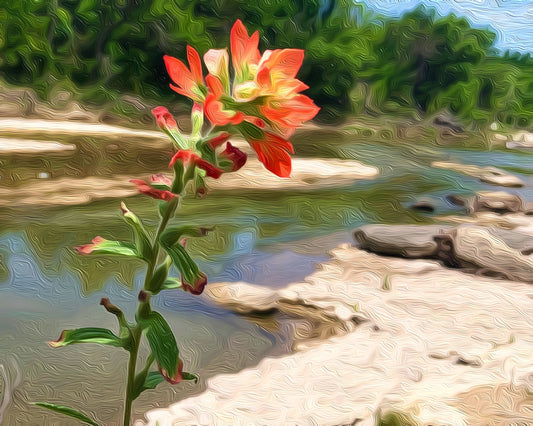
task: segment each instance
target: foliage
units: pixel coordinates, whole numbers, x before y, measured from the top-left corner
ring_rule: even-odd
[[[532,56],[506,52],[502,57],[492,48],[495,34],[488,29],[472,28],[467,19],[451,15],[440,17],[432,10],[421,6],[398,19],[386,18],[370,13],[362,4],[346,0],[173,0],[112,0],[104,2],[100,0],[13,0],[0,6],[0,16],[4,24],[0,29],[0,77],[12,84],[33,87],[43,99],[54,95],[58,87],[77,93],[81,100],[96,106],[117,99],[120,92],[140,96],[148,101],[159,102],[175,99],[167,89],[169,82],[162,59],[164,53],[184,60],[187,43],[196,46],[201,56],[209,49],[227,45],[230,27],[236,19],[241,19],[251,31],[261,30],[261,43],[266,49],[293,47],[307,50],[299,76],[310,88],[307,93],[322,109],[319,118],[331,121],[352,113],[388,113],[425,116],[447,111],[464,122],[482,126],[498,121],[505,125],[527,128],[533,124],[533,61]]]

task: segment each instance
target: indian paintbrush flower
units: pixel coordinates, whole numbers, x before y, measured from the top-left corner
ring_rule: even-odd
[[[158,230],[152,233],[145,229],[140,219],[122,203],[121,208],[125,222],[132,228],[134,242],[109,241],[97,235],[90,243],[75,248],[81,255],[106,254],[139,259],[147,264],[144,284],[138,295],[138,307],[134,323],[128,322],[123,312],[106,298],[101,301],[102,306],[118,319],[118,335],[107,329],[91,327],[63,331],[58,340],[50,343],[54,348],[79,343],[97,343],[121,348],[130,352],[124,414],[124,426],[130,423],[132,402],[145,390],[154,388],[163,381],[176,384],[184,380],[199,380],[194,374],[183,372],[183,365],[175,338],[169,325],[160,313],[153,311],[150,304],[151,298],[165,291],[180,289],[193,295],[201,295],[207,284],[207,277],[189,255],[186,245],[187,238],[203,237],[209,228],[185,226],[174,218],[180,200],[188,194],[206,195],[206,178],[218,179],[225,173],[235,172],[244,166],[248,156],[228,140],[239,134],[249,143],[266,169],[280,177],[289,177],[291,172],[291,156],[295,151],[287,138],[301,125],[315,116],[319,109],[310,98],[300,93],[309,87],[296,78],[304,58],[303,50],[295,49],[266,50],[262,55],[259,50],[259,31],[254,32],[250,37],[243,23],[237,19],[230,33],[230,47],[232,70],[229,69],[230,59],[227,49],[210,49],[203,57],[208,73],[204,78],[200,55],[193,47],[187,46],[188,67],[180,60],[167,55],[163,59],[172,82],[169,86],[176,92],[191,99],[194,104],[191,112],[192,132],[189,136],[181,134],[176,121],[167,108],[160,106],[152,110],[158,127],[170,137],[176,149],[169,164],[174,174],[172,179],[161,173],[152,175],[148,181],[132,179],[139,192],[158,201],[160,220]],[[37,404],[76,418],[90,424],[96,424],[90,418],[72,409],[45,403]],[[136,369],[140,340],[146,338],[151,349],[144,369]],[[205,129],[204,118],[211,123],[211,129]],[[179,277],[174,277],[172,266],[178,271]],[[149,371],[155,362],[158,371]]]

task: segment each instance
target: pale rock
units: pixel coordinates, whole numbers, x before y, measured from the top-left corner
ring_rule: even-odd
[[[441,168],[450,170],[477,178],[483,182],[495,185],[509,187],[523,187],[524,183],[520,178],[495,167],[490,166],[486,167],[482,167],[474,165],[467,165],[459,163],[435,161],[431,163],[431,167]]]
[[[267,425],[290,424],[376,424],[380,413],[407,411],[418,424],[459,425],[476,425],[517,423],[528,417],[527,404],[532,399],[527,393],[512,389],[528,389],[533,379],[533,334],[533,288],[525,283],[479,277],[448,269],[435,261],[383,257],[343,244],[331,252],[332,258],[304,282],[291,284],[286,289],[272,290],[279,298],[265,291],[265,306],[274,303],[281,311],[289,304],[300,305],[299,315],[314,319],[315,328],[327,327],[328,316],[337,312],[336,321],[351,323],[328,338],[315,339],[318,343],[304,350],[277,358],[266,358],[258,365],[235,374],[218,376],[209,381],[207,390],[198,396],[178,402],[167,409],[152,410],[146,414],[149,425],[194,424],[263,424]],[[229,293],[242,298],[233,302],[248,306],[245,295],[251,295],[257,288],[238,283],[239,293]],[[347,312],[350,308],[364,320],[355,326]],[[386,277],[390,278],[390,289],[382,290],[382,284]],[[255,307],[260,301],[252,295],[250,306]],[[317,311],[324,311],[324,316],[317,315]],[[491,389],[499,389],[499,393],[492,393]]]

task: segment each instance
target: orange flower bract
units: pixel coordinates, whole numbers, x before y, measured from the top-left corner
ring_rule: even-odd
[[[204,61],[209,72],[204,82],[199,54],[190,45],[187,49],[190,70],[178,59],[165,56],[165,62],[170,76],[176,84],[170,86],[176,91],[187,96],[202,105],[205,116],[211,124],[213,132],[240,133],[245,137],[257,154],[259,159],[268,170],[281,177],[290,176],[292,145],[286,139],[291,136],[296,128],[315,117],[319,109],[309,97],[300,93],[309,87],[296,78],[304,58],[304,51],[300,49],[286,49],[266,50],[262,55],[259,49],[259,32],[255,31],[251,36],[242,22],[238,19],[233,26],[230,35],[231,62],[233,66],[233,82],[230,81],[229,58],[227,49],[212,49],[205,53]],[[203,143],[208,143],[209,137]]]

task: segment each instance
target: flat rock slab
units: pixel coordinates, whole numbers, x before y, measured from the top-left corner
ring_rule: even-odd
[[[469,268],[477,273],[491,274],[527,282],[533,282],[533,237],[525,233],[494,227],[486,227],[471,225],[461,225],[454,228],[443,225],[378,225],[364,225],[354,231],[354,237],[359,247],[375,253],[406,258],[436,258],[444,261],[446,265],[456,267]]]
[[[533,255],[523,254],[523,252],[529,253],[533,246],[532,238],[523,238],[511,231],[494,231],[478,226],[462,225],[457,227],[450,232],[453,246],[453,255],[458,259],[477,266],[483,270],[490,271],[501,274],[509,278],[533,283]],[[512,247],[519,247],[518,251]]]
[[[290,179],[280,178],[267,171],[261,163],[255,158],[251,157],[243,168],[237,172],[224,176],[219,180],[210,180],[209,187],[213,189],[296,189],[314,189],[326,187],[349,185],[357,180],[375,178],[379,172],[377,168],[365,165],[356,161],[346,160],[300,158],[292,158],[292,170]]]
[[[59,121],[35,119],[0,118],[0,134],[15,134],[19,135],[30,134],[76,135],[106,136],[127,137],[137,137],[168,140],[168,136],[161,132],[154,131],[138,130],[123,127],[97,123],[93,123],[70,121]]]
[[[314,339],[300,343],[298,352],[278,358],[267,358],[255,367],[230,375],[221,375],[209,380],[207,390],[198,396],[178,402],[167,408],[149,411],[146,415],[148,425],[195,424],[199,425],[248,424],[353,424],[374,425],[379,412],[406,411],[420,424],[459,425],[514,424],[530,421],[532,412],[524,405],[532,402],[527,391],[533,387],[533,287],[524,283],[478,277],[447,269],[435,261],[383,257],[345,244],[332,251],[332,258],[304,282],[291,284],[285,288],[259,293],[255,287],[244,283],[226,284],[226,291],[208,293],[216,301],[220,295],[225,306],[240,306],[239,311],[257,307],[264,296],[264,304],[297,316],[317,318],[317,312],[323,312],[324,327],[332,316],[345,327],[338,327],[334,336],[327,339]],[[496,394],[490,389],[501,389]]]
[[[80,205],[99,200],[115,198],[123,198],[138,194],[134,185],[129,182],[130,176],[116,176],[112,178],[90,177],[79,179],[65,178],[53,179],[43,178],[19,187],[13,188],[0,187],[0,207],[6,207],[15,208],[37,206],[43,207],[48,206]]]
[[[72,151],[76,149],[76,146],[71,144],[65,144],[55,141],[45,141],[11,138],[0,138],[0,153],[40,153]]]
[[[267,171],[257,159],[251,157],[241,171],[222,176],[219,180],[208,179],[207,183],[210,190],[228,190],[243,189],[266,190],[300,190],[315,189],[325,187],[349,185],[358,179],[367,179],[375,176],[379,171],[375,168],[353,161],[302,159],[296,158],[292,159],[293,169],[291,180],[280,178]],[[106,178],[93,176],[80,179],[66,178],[53,179],[45,178],[32,181],[22,186],[16,187],[0,187],[0,207],[19,207],[35,205],[49,206],[60,205],[74,205],[85,204],[96,200],[134,196],[138,194],[135,186],[128,181],[133,177],[116,175],[112,178]]]
[[[495,185],[507,187],[523,187],[524,183],[520,178],[495,167],[482,167],[474,165],[467,165],[459,163],[449,162],[437,162],[439,161],[430,163],[432,167],[447,169],[468,175],[477,178],[483,182]]]
[[[435,235],[442,234],[452,228],[446,225],[429,225],[425,226],[417,225],[386,225],[376,224],[374,225],[365,225],[358,228],[354,231],[354,237],[360,248],[381,254],[399,256],[409,258],[432,257],[436,256],[438,251],[438,245],[434,239]]]
[[[517,194],[513,194],[503,191],[480,191],[472,196],[468,196],[452,195],[447,198],[456,205],[465,206],[469,213],[484,211],[492,211],[498,213],[521,212],[526,211],[528,208],[523,198]]]

